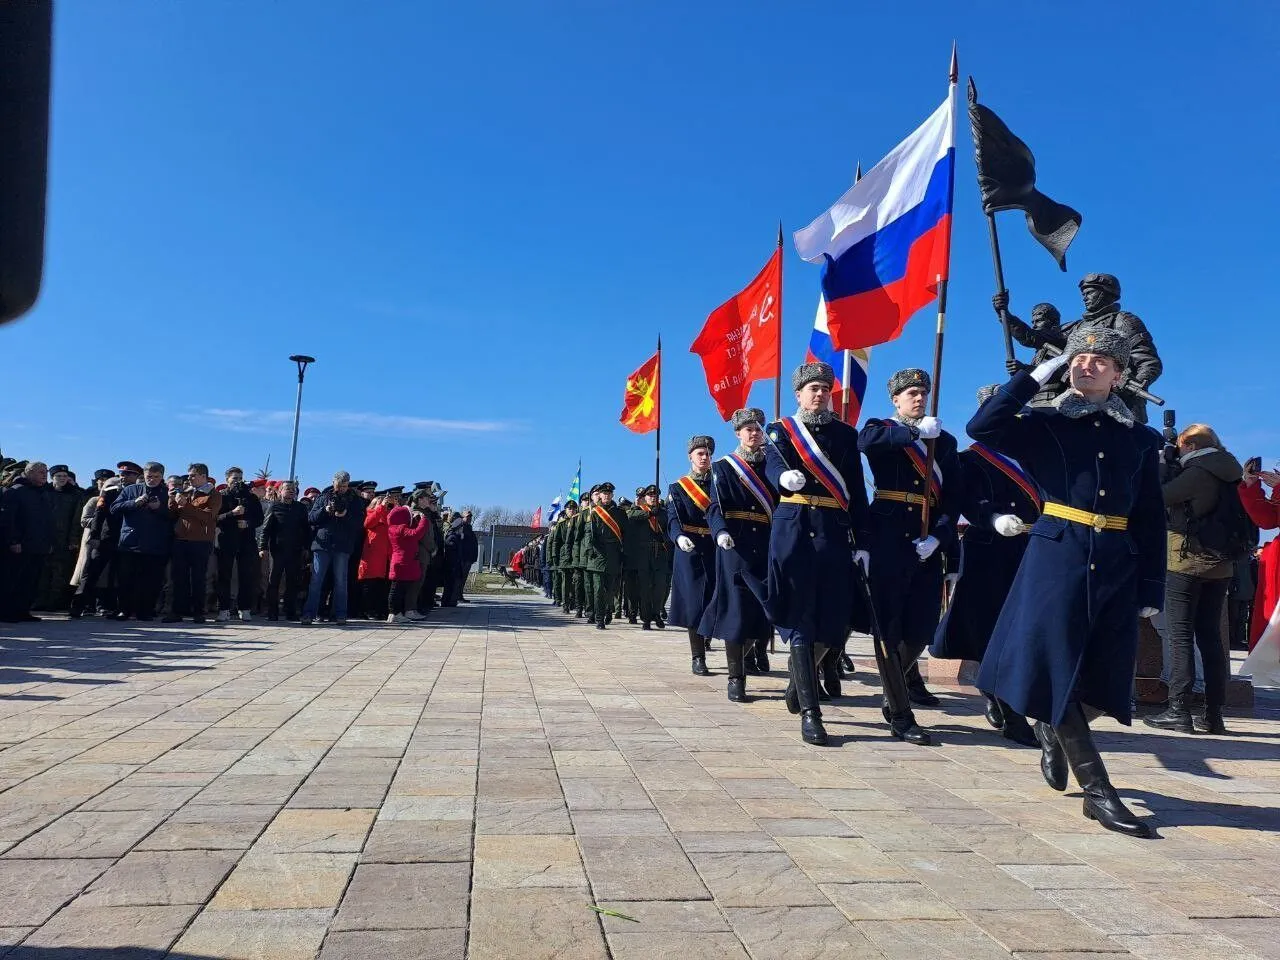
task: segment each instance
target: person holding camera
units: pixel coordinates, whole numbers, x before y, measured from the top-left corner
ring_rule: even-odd
[[[260,500],[245,483],[242,469],[233,465],[226,472],[227,489],[223,494],[221,510],[218,515],[217,568],[218,622],[228,622],[231,618],[233,607],[230,594],[233,567],[237,574],[237,594],[235,606],[242,621],[250,621],[255,604],[259,567],[256,532],[263,522],[263,511]]]
[[[118,543],[119,579],[118,609],[112,619],[125,621],[131,617],[144,622],[154,620],[156,604],[164,581],[165,568],[170,555],[174,525],[168,509],[168,496],[163,465],[156,462],[144,464],[143,481],[124,487],[110,506],[111,513],[122,518]]]
[[[169,512],[174,521],[174,538],[171,568],[173,587],[173,612],[162,621],[175,624],[189,615],[196,624],[205,622],[204,610],[207,577],[214,540],[217,533],[217,517],[222,507],[222,497],[210,479],[207,464],[191,463],[186,477],[169,492]]]
[[[1163,712],[1143,719],[1147,727],[1184,732],[1226,733],[1222,717],[1230,671],[1228,655],[1221,636],[1221,618],[1236,559],[1227,543],[1229,532],[1221,511],[1229,507],[1239,508],[1235,489],[1242,477],[1241,464],[1222,445],[1215,431],[1205,424],[1192,424],[1180,432],[1166,455],[1166,472],[1162,488],[1168,521],[1165,621],[1171,650],[1171,671],[1168,706]],[[1189,703],[1195,678],[1194,651],[1198,647],[1202,659],[1205,685],[1205,718],[1193,721]]]
[[[334,474],[332,486],[317,497],[310,512],[309,520],[314,533],[312,544],[312,575],[303,614],[302,625],[313,624],[318,612],[327,574],[333,570],[333,616],[337,625],[345,625],[348,612],[348,577],[351,554],[363,532],[362,514],[354,505],[355,495],[350,488],[350,476],[345,470]]]

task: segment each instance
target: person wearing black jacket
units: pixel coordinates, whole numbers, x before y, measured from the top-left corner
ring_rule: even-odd
[[[222,505],[218,518],[217,571],[218,620],[223,623],[231,619],[233,609],[239,609],[239,619],[246,621],[251,619],[259,576],[256,530],[263,524],[263,513],[260,501],[245,482],[242,468],[232,466],[226,470],[227,489],[222,493]],[[235,607],[231,601],[231,579],[233,566],[237,573],[237,594]]]
[[[0,586],[0,621],[14,623],[40,621],[30,611],[36,595],[40,574],[54,548],[54,510],[53,495],[47,483],[48,473],[46,464],[32,460],[20,476],[4,494],[4,508],[6,517],[4,550],[8,553],[6,576]]]
[[[305,626],[311,624],[317,616],[327,573],[333,573],[333,618],[338,625],[345,625],[348,611],[348,576],[350,555],[363,534],[363,519],[355,505],[357,498],[350,488],[350,477],[344,470],[334,474],[334,484],[315,499],[308,519],[314,532],[312,543],[312,575],[302,621]]]
[[[447,607],[457,606],[459,602],[468,602],[463,593],[466,577],[478,557],[478,542],[471,525],[471,512],[467,511],[452,520],[445,541],[446,562],[447,566],[444,598],[441,605]]]
[[[105,616],[112,616],[118,608],[118,572],[117,555],[123,515],[111,512],[111,507],[123,488],[136,482],[142,473],[142,468],[133,461],[120,461],[116,468],[120,476],[105,479],[90,525],[88,544],[89,555],[81,580],[82,588],[72,600],[71,617],[79,619],[86,612],[93,616],[96,604],[100,603]],[[97,586],[105,573],[107,578],[105,589],[98,591]]]
[[[302,563],[311,538],[309,510],[296,499],[297,485],[286,480],[280,487],[280,499],[271,505],[257,537],[260,560],[270,556],[271,562],[267,591],[267,620],[275,621],[279,620],[280,589],[282,578],[284,582],[284,604],[285,618],[291,622],[297,619],[297,603],[301,581]]]
[[[424,537],[424,543],[428,541],[429,558],[425,571],[422,588],[418,596],[417,611],[424,616],[428,614],[438,606],[437,590],[448,582],[449,578],[447,571],[445,541],[441,518],[435,497],[430,497],[426,503],[426,516],[431,525],[429,531]]]

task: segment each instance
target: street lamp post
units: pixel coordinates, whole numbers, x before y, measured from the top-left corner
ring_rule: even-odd
[[[297,364],[298,383],[291,451],[289,467],[289,479],[290,483],[296,483],[296,475],[295,470],[303,386],[306,368],[310,364],[316,362],[314,357],[299,354],[290,356],[290,360]]]

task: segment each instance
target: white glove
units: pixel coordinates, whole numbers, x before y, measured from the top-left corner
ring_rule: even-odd
[[[789,491],[793,492],[798,491],[804,488],[806,481],[806,476],[801,470],[787,470],[782,473],[779,478],[780,485]]]
[[[679,535],[677,538],[677,546],[685,553],[693,552],[695,548],[694,542],[688,537],[684,535]]]
[[[954,586],[958,581],[959,577],[959,573],[949,573],[944,576],[944,582],[950,586]]]
[[[924,439],[935,439],[940,435],[942,428],[942,424],[939,418],[929,416],[925,416],[920,419],[916,426],[919,436]]]
[[[918,556],[921,562],[927,561],[933,554],[939,546],[939,541],[931,535],[913,542]]]
[[[726,550],[732,550],[736,544],[730,534],[726,531],[722,531],[717,535],[716,542],[719,547]]]
[[[1026,532],[1028,528],[1015,514],[1002,514],[994,517],[992,523],[996,532],[1005,537],[1012,537]]]
[[[870,560],[871,560],[869,550],[854,550],[853,557],[854,563],[861,566],[864,576],[869,576]]]
[[[1034,368],[1031,372],[1032,377],[1042,386],[1055,376],[1068,361],[1068,356],[1064,353],[1056,357],[1052,358],[1043,362]]]
[[[1139,615],[1141,618],[1148,619],[1152,618],[1157,615],[1160,611],[1158,608],[1152,607],[1144,607],[1139,610]]]

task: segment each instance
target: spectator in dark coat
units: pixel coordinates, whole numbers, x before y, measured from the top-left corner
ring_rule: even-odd
[[[67,609],[70,591],[71,576],[75,566],[82,534],[81,513],[84,506],[85,492],[76,485],[67,465],[58,464],[49,469],[49,498],[52,505],[54,533],[52,552],[43,566],[36,594],[35,608],[40,610],[59,611]]]
[[[348,578],[351,554],[363,533],[363,513],[355,505],[356,495],[350,490],[350,475],[343,470],[334,475],[334,485],[317,497],[308,517],[315,534],[312,543],[312,576],[302,621],[304,625],[312,623],[317,615],[326,576],[331,570],[333,575],[333,614],[336,624],[345,625],[348,611]]]
[[[118,589],[119,571],[117,562],[119,537],[124,515],[111,512],[111,508],[123,488],[136,482],[142,473],[142,467],[131,461],[120,461],[117,465],[118,476],[105,479],[90,522],[88,544],[89,556],[81,578],[81,591],[73,598],[71,616],[77,619],[85,613],[94,614],[96,607],[100,603],[104,615],[112,615],[118,610]]]
[[[22,474],[4,494],[5,512],[5,549],[8,554],[5,575],[0,587],[0,620],[11,623],[39,621],[30,611],[35,598],[41,572],[54,548],[54,509],[53,494],[47,483],[48,471],[45,463],[34,461],[27,465]]]
[[[302,564],[310,542],[311,530],[308,509],[296,499],[297,485],[286,480],[279,488],[280,497],[271,507],[258,535],[259,556],[261,560],[270,557],[270,575],[267,591],[267,616],[270,621],[279,620],[280,590],[282,579],[284,583],[284,607],[286,619],[292,621],[297,619],[297,603],[301,582]]]
[[[460,602],[468,602],[463,593],[466,578],[472,566],[478,558],[478,542],[471,525],[472,515],[470,511],[466,511],[454,518],[445,539],[445,547],[450,579],[446,584],[446,591],[442,606],[455,606]]]
[[[218,515],[217,570],[218,620],[223,623],[231,619],[233,610],[238,610],[240,620],[250,621],[255,603],[259,575],[257,531],[263,523],[262,502],[244,482],[243,471],[238,467],[229,467],[226,472],[227,489],[222,493],[222,505]],[[235,604],[231,600],[231,580],[233,567],[237,575],[237,592]]]
[[[144,467],[144,481],[123,488],[110,507],[112,514],[122,516],[118,546],[119,578],[119,608],[113,619],[125,620],[132,616],[141,621],[154,620],[156,602],[163,584],[166,565],[171,553],[174,523],[168,508],[168,498],[163,464],[151,462]]]

